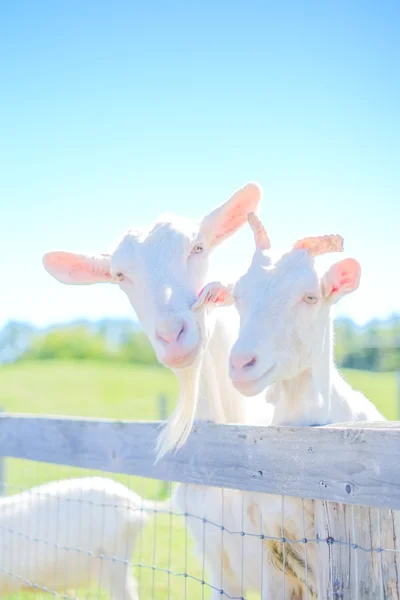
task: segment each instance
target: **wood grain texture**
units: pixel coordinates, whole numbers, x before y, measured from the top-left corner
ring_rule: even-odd
[[[6,480],[5,467],[5,462],[4,458],[0,455],[0,496],[2,496],[6,494],[6,483],[5,478]],[[0,407],[0,415],[4,413],[4,409]]]
[[[298,428],[292,427],[259,427],[197,423],[184,449],[154,464],[154,445],[161,422],[124,422],[101,420],[2,414],[0,418],[0,456],[19,458],[143,476],[165,480],[315,499],[315,533],[318,538],[318,561],[319,599],[360,600],[400,599],[398,554],[399,512],[390,509],[400,509],[400,423],[373,423],[337,424],[327,427]]]
[[[102,420],[3,414],[0,418],[0,455],[155,478],[165,480],[232,488],[385,508],[400,509],[400,423],[357,424],[307,428],[297,427],[261,427],[197,423],[184,448],[154,464],[154,445],[161,422],[125,422]]]
[[[319,567],[321,598],[332,598],[336,600],[400,600],[399,568],[399,546],[397,541],[400,523],[398,511],[330,502],[318,501],[315,505],[316,528],[321,539],[329,539],[331,543],[320,543],[319,548]]]

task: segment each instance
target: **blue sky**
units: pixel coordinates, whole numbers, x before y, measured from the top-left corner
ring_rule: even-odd
[[[283,248],[305,235],[339,232],[345,237],[346,253],[359,259],[364,270],[360,291],[342,301],[337,313],[348,314],[360,322],[400,310],[399,280],[400,170],[400,5],[396,1],[279,2],[154,2],[61,0],[57,2],[5,0],[0,6],[0,165],[0,265],[1,271],[0,324],[12,318],[42,324],[78,317],[124,316],[132,314],[126,298],[114,286],[65,287],[51,279],[41,267],[41,254],[52,249],[83,251],[104,250],[130,225],[149,222],[165,210],[200,217],[249,180],[258,180],[265,190],[261,215],[276,245]],[[244,271],[252,251],[252,237],[245,229],[215,254],[214,270],[230,274],[232,266]]]

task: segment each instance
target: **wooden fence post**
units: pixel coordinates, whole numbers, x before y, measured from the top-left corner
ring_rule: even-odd
[[[5,458],[2,456],[0,456],[0,496],[4,496],[6,493],[5,472]],[[4,412],[4,408],[0,408],[0,413]]]
[[[396,373],[396,391],[397,409],[397,413],[399,420],[400,418],[400,370],[397,370]]]

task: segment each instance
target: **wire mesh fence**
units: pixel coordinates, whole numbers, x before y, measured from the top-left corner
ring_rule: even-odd
[[[148,424],[121,424],[108,422],[8,417],[0,419],[0,455],[42,457],[41,461],[6,458],[6,496],[0,499],[0,595],[11,600],[33,597],[46,599],[51,596],[71,599],[210,599],[223,598],[255,600],[328,598],[353,600],[398,598],[399,513],[391,508],[400,509],[398,424],[347,428],[339,425],[329,430],[298,431],[224,426],[204,427],[203,438],[188,442],[188,449],[153,469],[143,464],[153,441]],[[263,492],[258,490],[309,490],[311,480],[316,497]],[[63,461],[75,464],[114,466],[114,470],[63,466]],[[167,471],[184,483],[160,482],[153,474],[164,478]],[[133,473],[148,472],[149,478],[119,473],[126,471]],[[277,457],[288,451],[288,462],[278,463]],[[215,447],[206,455],[204,440]],[[348,495],[350,504],[336,501]],[[364,506],[354,503],[357,492]],[[210,484],[225,481],[225,488]],[[100,454],[105,443],[108,454]],[[221,443],[213,442],[217,432]],[[318,459],[316,441],[321,445]]]
[[[23,460],[7,460],[7,497],[0,500],[0,592],[10,599],[34,597],[46,599],[51,596],[69,599],[188,599],[232,598],[254,600],[258,598],[342,598],[346,582],[336,580],[332,571],[338,558],[349,566],[349,579],[359,580],[363,570],[367,570],[376,578],[367,597],[361,590],[348,597],[396,598],[397,581],[386,574],[391,564],[395,566],[400,549],[388,521],[396,519],[398,514],[386,509],[370,508],[332,504],[321,501],[184,484],[168,484],[167,497],[161,498],[164,490],[159,481],[125,475],[108,474]],[[332,517],[345,522],[346,539],[337,538]],[[322,563],[329,565],[326,582]],[[326,587],[323,596],[318,591],[321,585]],[[171,505],[167,500],[172,497],[176,498]]]

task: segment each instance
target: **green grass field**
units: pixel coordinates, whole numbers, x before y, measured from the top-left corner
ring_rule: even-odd
[[[82,362],[43,362],[7,365],[1,368],[0,407],[9,412],[39,413],[125,419],[159,419],[157,397],[161,393],[167,394],[170,409],[177,394],[177,385],[171,373],[160,368],[133,367],[128,365]],[[160,514],[143,532],[141,548],[133,560],[149,565],[155,565],[181,573],[185,571],[185,551],[188,558],[186,571],[196,577],[203,579],[201,564],[192,555],[190,537],[185,534],[183,518],[174,516],[171,529],[170,517]],[[193,600],[209,597],[207,591],[197,582],[181,577],[170,577],[166,574],[148,569],[136,570],[136,575],[140,580],[140,599],[152,598],[156,600],[187,598]],[[9,494],[51,480],[93,474],[93,471],[25,461],[6,460],[6,478]],[[388,419],[397,419],[396,384],[394,375],[389,373],[380,374],[355,371],[345,371],[344,375],[351,385],[362,391],[372,400]],[[160,483],[152,480],[125,476],[111,475],[145,497],[155,497],[163,493]],[[80,590],[78,598],[98,598],[97,590]],[[36,598],[51,597],[36,591]],[[23,598],[27,595],[21,594],[8,599]]]

